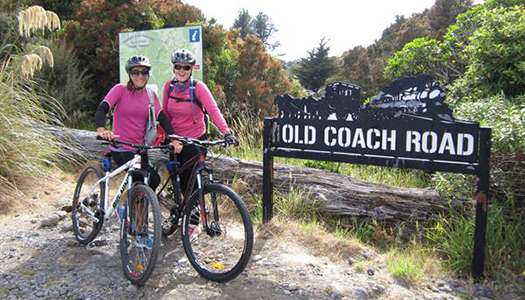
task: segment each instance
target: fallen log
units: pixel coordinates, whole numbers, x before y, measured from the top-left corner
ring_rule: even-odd
[[[389,223],[407,222],[411,223],[425,221],[435,218],[438,214],[446,212],[449,206],[446,200],[441,198],[436,191],[431,189],[409,188],[400,188],[377,184],[364,182],[351,177],[316,169],[275,164],[274,169],[274,189],[286,193],[292,188],[304,190],[312,195],[315,200],[320,201],[322,212],[330,215],[371,218]],[[209,160],[216,173],[224,180],[241,179],[256,193],[261,193],[262,187],[262,162],[248,161],[226,157],[215,157]],[[105,146],[95,139],[95,132],[64,128],[50,128],[53,134],[72,146],[65,149],[78,157],[82,156],[86,159],[100,158],[100,152]],[[164,159],[166,155],[156,151],[151,151],[151,157],[152,161]]]

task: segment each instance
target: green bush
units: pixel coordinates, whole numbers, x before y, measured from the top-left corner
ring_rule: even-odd
[[[66,126],[78,128],[87,123],[93,123],[94,115],[97,106],[100,101],[90,89],[92,79],[91,75],[88,75],[86,67],[82,67],[72,48],[67,45],[64,41],[55,40],[48,43],[54,57],[54,67],[44,66],[42,70],[37,74],[36,79],[43,90],[60,103],[64,110],[63,122]]]
[[[491,276],[501,276],[505,281],[512,277],[504,278],[511,274],[517,275],[525,269],[525,256],[522,255],[525,248],[525,221],[524,214],[516,213],[510,214],[506,213],[507,204],[493,203],[490,207],[488,213],[486,239],[487,246],[486,259],[486,269]],[[473,214],[466,216],[461,212],[454,211],[449,215],[441,217],[432,227],[427,230],[426,236],[431,246],[445,257],[444,264],[453,271],[468,273],[472,262],[473,246],[474,220]]]
[[[498,95],[473,103],[467,103],[461,104],[457,107],[456,112],[459,117],[470,120],[479,121],[481,125],[492,128],[491,181],[491,188],[493,192],[499,198],[508,198],[513,199],[513,203],[523,206],[525,205],[525,188],[522,183],[525,175],[525,104],[516,104],[519,103],[525,103],[525,95],[512,98],[507,98],[502,95]]]
[[[471,57],[471,62],[465,74],[466,79],[478,83],[479,86],[492,94],[502,91],[507,95],[514,96],[521,94],[525,89],[525,84],[523,80],[525,76],[525,10],[523,6],[516,6],[509,8],[499,8],[488,11],[482,16],[484,21],[481,27],[475,31],[471,38],[471,43],[466,49],[466,54]]]
[[[393,79],[408,76],[414,76],[423,73],[428,73],[439,78],[445,77],[442,61],[443,61],[443,52],[438,41],[434,39],[425,37],[415,39],[404,46],[403,49],[395,53],[388,61],[388,65],[385,67],[384,74],[386,78]]]

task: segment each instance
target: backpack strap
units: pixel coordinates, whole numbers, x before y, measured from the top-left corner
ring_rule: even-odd
[[[146,89],[149,101],[149,118],[151,119],[152,123],[156,125],[156,119],[154,103],[154,99],[153,92],[150,88],[146,87]]]
[[[168,94],[168,98],[175,99],[177,103],[178,102],[193,102],[205,113],[206,113],[204,108],[202,104],[198,98],[196,94],[196,87],[197,81],[195,80],[191,80],[189,90],[190,88],[190,98],[188,99],[177,97],[171,96],[171,94],[177,82],[174,78],[170,84]]]
[[[199,99],[198,98],[196,93],[196,89],[197,81],[194,79],[192,79],[190,85],[190,95],[195,104],[199,106],[203,112],[204,116],[205,126],[206,130],[205,131],[205,135],[207,135],[209,130],[209,118],[208,114],[206,110]]]
[[[149,102],[148,115],[148,121],[146,131],[145,139],[146,144],[152,144],[157,134],[157,121],[155,112],[154,99],[153,92],[150,88],[146,87]]]
[[[204,118],[206,130],[205,134],[209,133],[208,132],[208,118],[209,120],[208,114],[206,110],[197,96],[196,89],[196,88],[198,81],[194,79],[191,79],[189,88],[190,98],[188,99],[170,96],[177,82],[174,78],[170,83],[168,94],[168,98],[175,99],[176,102],[189,102],[193,103],[200,108],[204,115]]]

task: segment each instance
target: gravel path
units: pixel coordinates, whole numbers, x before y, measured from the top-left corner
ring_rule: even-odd
[[[225,284],[210,282],[200,277],[192,268],[183,251],[178,232],[168,239],[164,240],[156,267],[152,276],[144,287],[137,288],[126,280],[122,273],[118,248],[118,227],[115,221],[108,223],[95,241],[87,246],[80,246],[73,237],[70,216],[60,208],[69,204],[66,191],[47,196],[57,199],[49,209],[39,213],[20,213],[15,216],[0,219],[0,299],[251,299],[459,299],[463,298],[486,299],[498,298],[490,289],[480,285],[471,285],[459,280],[428,280],[416,286],[407,287],[390,277],[379,254],[370,249],[356,247],[347,259],[339,259],[327,254],[332,250],[320,245],[309,244],[287,226],[276,224],[268,228],[257,230],[255,246],[252,259],[244,273],[234,280]]]

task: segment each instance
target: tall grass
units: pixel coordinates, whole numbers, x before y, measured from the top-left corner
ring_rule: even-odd
[[[63,155],[61,149],[65,145],[45,129],[51,124],[56,125],[61,125],[56,113],[61,111],[61,106],[53,99],[37,93],[38,87],[35,82],[31,79],[35,72],[39,71],[44,63],[53,66],[53,56],[48,48],[26,42],[31,39],[30,34],[37,32],[41,33],[46,29],[54,30],[60,26],[58,18],[54,13],[46,11],[40,7],[34,6],[19,12],[17,24],[9,22],[9,27],[3,28],[10,33],[5,35],[8,39],[3,39],[0,48],[0,109],[0,199],[9,193],[17,190],[17,179],[28,176],[41,178],[45,176],[46,167],[54,165],[58,161],[70,158]],[[26,39],[19,39],[15,36],[17,31],[21,32]],[[46,16],[47,23],[36,22]],[[44,105],[53,111],[43,109]]]
[[[61,148],[61,143],[44,128],[51,123],[56,124],[60,121],[42,109],[40,97],[32,92],[27,83],[9,75],[7,70],[0,68],[0,90],[2,94],[0,100],[0,195],[15,190],[17,177],[26,176],[42,176],[44,172],[42,166],[54,164],[55,159]]]
[[[410,285],[417,284],[426,277],[431,277],[441,274],[442,272],[439,262],[431,251],[423,248],[416,244],[412,244],[405,248],[393,248],[389,250],[386,256],[386,263],[387,269],[392,276],[406,284]]]
[[[236,157],[247,160],[255,160],[262,161],[262,136],[263,122],[259,120],[257,116],[251,115],[249,113],[242,118],[233,118],[230,122],[230,126],[239,143],[240,147],[229,147],[225,152],[227,155]]]
[[[507,205],[495,202],[491,204],[488,213],[486,239],[486,266],[487,274],[500,280],[507,281],[525,270],[525,221],[523,213],[506,211]],[[457,211],[453,211],[450,215],[440,217],[438,221],[427,231],[426,236],[432,248],[442,255],[446,267],[454,271],[462,273],[469,273],[472,261],[474,222],[473,214],[466,215]]]

